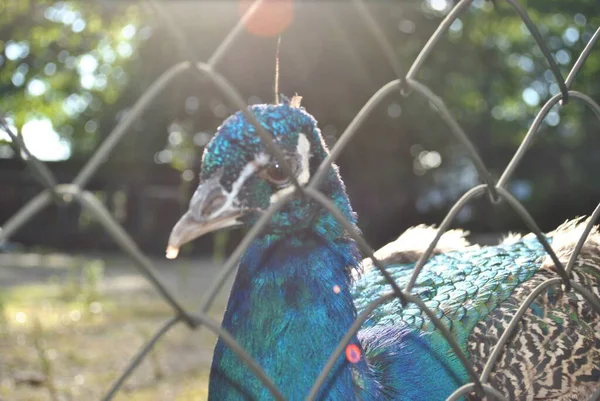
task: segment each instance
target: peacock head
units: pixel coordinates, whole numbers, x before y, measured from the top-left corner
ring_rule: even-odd
[[[200,176],[200,183],[191,199],[188,210],[175,225],[169,238],[168,257],[176,257],[180,246],[204,234],[227,227],[254,224],[273,203],[294,190],[294,184],[264,145],[253,126],[241,111],[226,119],[204,151]],[[328,153],[315,119],[300,106],[300,97],[296,96],[279,104],[255,105],[248,108],[281,149],[298,183],[302,186],[306,185]],[[343,236],[343,228],[320,204],[296,193],[279,211],[275,213],[261,235],[274,239],[308,230],[315,232],[330,239]],[[336,166],[334,164],[319,187],[350,221],[355,222],[355,216],[352,211]]]

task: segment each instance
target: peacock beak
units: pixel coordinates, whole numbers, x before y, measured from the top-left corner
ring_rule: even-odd
[[[233,215],[198,221],[189,210],[180,219],[175,225],[171,232],[166,253],[166,258],[173,259],[177,257],[181,246],[203,235],[223,228],[235,226],[242,224],[236,219],[242,214],[238,213]]]
[[[179,248],[183,245],[203,235],[224,228],[243,224],[237,219],[244,214],[238,207],[234,206],[232,199],[224,192],[219,184],[213,180],[200,185],[196,191],[190,202],[190,208],[179,220],[173,228],[170,235],[166,252],[166,257],[170,259],[176,258],[179,252]]]

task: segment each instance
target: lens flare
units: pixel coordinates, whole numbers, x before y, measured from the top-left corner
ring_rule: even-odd
[[[245,21],[244,25],[247,31],[255,36],[264,37],[272,37],[283,33],[293,20],[294,16],[293,0],[263,0],[250,18]],[[245,13],[255,2],[254,0],[240,0],[239,7],[240,17],[244,15]]]
[[[348,361],[355,364],[356,363],[361,359],[361,351],[359,347],[355,344],[348,344],[346,348],[346,357]]]

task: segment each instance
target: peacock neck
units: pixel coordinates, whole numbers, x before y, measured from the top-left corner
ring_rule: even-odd
[[[350,292],[350,270],[359,264],[359,255],[355,242],[345,238],[328,240],[312,232],[299,232],[287,237],[264,237],[254,241],[241,260],[222,324],[259,364],[288,400],[304,399],[329,357],[356,317],[356,311]],[[271,399],[268,392],[242,361],[219,340],[215,349],[211,373],[209,395],[211,400]],[[342,356],[321,389],[328,396],[317,399],[352,399],[354,392],[353,375],[367,368],[364,359],[353,365]],[[361,347],[355,337],[352,342]]]

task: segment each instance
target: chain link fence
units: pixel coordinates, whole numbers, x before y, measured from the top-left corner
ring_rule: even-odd
[[[173,310],[174,316],[162,325],[131,361],[104,397],[105,401],[111,400],[153,347],[172,328],[181,323],[196,331],[204,326],[220,337],[260,380],[276,400],[286,400],[273,382],[252,358],[218,322],[206,314],[227,279],[234,271],[238,260],[276,212],[291,198],[299,193],[320,203],[343,225],[365,256],[370,257],[390,285],[391,292],[382,296],[366,307],[332,353],[305,399],[311,401],[315,399],[330,370],[363,323],[378,306],[397,298],[403,306],[413,303],[423,310],[453,349],[469,375],[470,381],[450,395],[448,400],[455,400],[474,392],[480,397],[502,400],[507,399],[488,383],[490,372],[525,312],[538,295],[551,286],[562,286],[567,291],[576,291],[588,301],[600,315],[600,299],[590,290],[571,280],[574,263],[600,213],[600,203],[595,209],[575,247],[566,266],[561,263],[534,220],[520,202],[506,190],[506,185],[522,159],[542,122],[553,106],[576,100],[588,106],[600,121],[600,106],[586,94],[569,89],[600,36],[600,29],[596,30],[565,79],[561,74],[538,29],[522,6],[516,0],[506,0],[523,21],[545,58],[560,89],[559,93],[550,98],[538,112],[519,148],[499,179],[495,181],[470,140],[439,97],[415,77],[441,38],[472,0],[460,0],[441,23],[406,73],[402,70],[391,45],[362,0],[352,1],[393,68],[397,78],[381,87],[365,104],[346,129],[306,187],[300,186],[286,162],[281,151],[247,108],[239,92],[215,68],[236,39],[244,30],[244,25],[258,9],[262,0],[256,0],[206,62],[196,61],[186,50],[186,38],[175,24],[168,23],[188,60],[174,65],[166,71],[146,90],[123,120],[118,124],[70,184],[59,184],[47,166],[31,155],[20,136],[12,131],[1,117],[0,126],[10,135],[17,154],[24,154],[30,171],[45,189],[29,201],[4,224],[0,233],[0,243],[4,242],[29,220],[53,202],[60,204],[78,203],[94,217],[114,240],[136,263],[140,273],[148,279]],[[187,311],[158,278],[151,262],[95,195],[85,188],[102,163],[108,158],[115,147],[153,100],[178,76],[190,69],[209,78],[229,101],[242,111],[255,128],[267,148],[283,167],[295,186],[295,191],[283,197],[271,207],[251,229],[225,263],[197,312]],[[415,93],[426,98],[440,117],[446,122],[451,133],[466,149],[483,183],[466,192],[454,205],[441,223],[437,235],[416,263],[412,276],[406,288],[399,288],[387,272],[384,265],[374,257],[373,250],[368,243],[318,189],[329,168],[357,133],[360,126],[378,104],[392,92],[401,92],[405,97]],[[497,343],[481,374],[477,375],[471,363],[447,328],[412,290],[418,276],[442,235],[448,228],[462,208],[472,199],[486,194],[492,204],[507,203],[536,236],[554,263],[559,276],[542,282],[522,304]],[[600,400],[599,388],[589,400]],[[153,7],[163,7],[158,3],[152,2]]]

